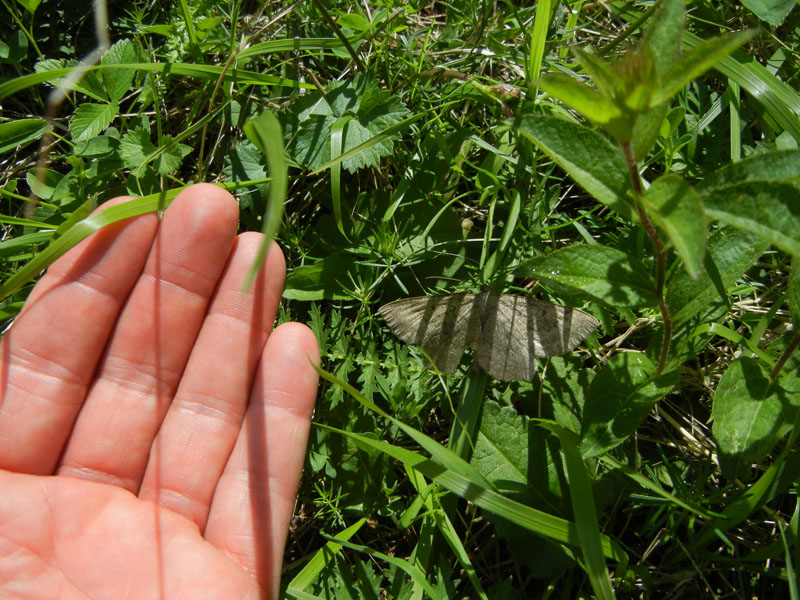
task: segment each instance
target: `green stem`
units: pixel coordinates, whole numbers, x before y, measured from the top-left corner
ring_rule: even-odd
[[[664,246],[652,222],[644,209],[641,199],[643,195],[643,191],[634,153],[630,142],[624,142],[622,147],[630,173],[635,196],[637,213],[641,223],[651,240],[655,248],[657,265],[657,278],[656,293],[659,300],[659,307],[662,317],[664,328],[660,354],[656,373],[661,373],[665,367],[668,355],[672,328],[672,319],[664,295],[666,271],[666,254]]]
[[[784,351],[769,374],[770,379],[773,380],[777,378],[788,359],[790,357],[800,344],[800,330],[798,330],[793,338],[785,349]]]

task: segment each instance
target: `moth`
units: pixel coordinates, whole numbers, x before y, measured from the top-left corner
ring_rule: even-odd
[[[592,315],[577,309],[538,300],[528,297],[508,294],[498,295],[485,288],[480,293],[466,292],[442,296],[405,298],[383,305],[378,310],[395,334],[405,343],[421,346],[439,370],[446,374],[456,371],[466,348],[475,349],[475,364],[493,377],[504,381],[519,380],[532,380],[537,368],[537,358],[563,354],[572,350],[598,326],[599,322]]]

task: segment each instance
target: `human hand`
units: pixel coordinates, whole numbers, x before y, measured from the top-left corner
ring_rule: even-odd
[[[280,249],[273,243],[261,272],[246,294],[240,288],[263,238],[255,232],[236,236],[239,209],[233,197],[218,187],[200,183],[181,192],[159,222],[153,213],[105,227],[55,262],[31,294],[21,315],[0,343],[0,596],[34,598],[269,598],[277,596],[284,543],[304,459],[318,378],[309,361],[319,362],[318,344],[308,327],[290,322],[271,331],[284,283],[285,267]]]

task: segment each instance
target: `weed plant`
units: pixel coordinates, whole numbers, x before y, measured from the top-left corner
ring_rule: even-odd
[[[800,376],[797,353],[800,317],[800,13],[794,1],[540,1],[531,6],[502,1],[404,2],[131,2],[109,6],[110,48],[84,72],[75,66],[103,40],[91,14],[75,3],[5,1],[0,48],[0,119],[2,319],[12,322],[41,270],[77,241],[111,221],[165,207],[182,187],[198,180],[224,184],[241,202],[241,229],[275,231],[290,264],[281,318],[308,322],[320,339],[325,373],[285,563],[284,592],[288,598],[521,598],[630,597],[797,598]],[[603,323],[578,352],[543,360],[534,381],[502,383],[472,369],[467,356],[455,375],[439,376],[419,350],[399,343],[376,313],[382,303],[404,297],[477,289],[485,283],[497,292],[526,294],[589,311]],[[123,193],[140,198],[125,209],[87,220],[92,207]],[[47,103],[53,89],[64,89],[62,103]]]

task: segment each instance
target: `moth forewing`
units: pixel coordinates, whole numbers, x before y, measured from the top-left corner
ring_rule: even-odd
[[[399,300],[382,306],[379,310],[395,334],[406,343],[422,346],[442,373],[451,373],[455,371],[465,350],[469,347],[476,349],[475,363],[494,377],[505,381],[533,379],[537,366],[537,358],[562,354],[575,348],[599,323],[594,317],[580,310],[517,295],[496,295],[486,289],[478,295],[468,292],[448,296],[418,297]]]

